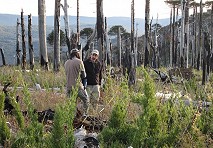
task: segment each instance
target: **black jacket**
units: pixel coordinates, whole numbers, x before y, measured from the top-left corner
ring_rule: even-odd
[[[87,85],[101,85],[102,73],[102,67],[100,61],[93,62],[89,59],[88,59],[84,61],[84,65],[86,73],[87,83]]]

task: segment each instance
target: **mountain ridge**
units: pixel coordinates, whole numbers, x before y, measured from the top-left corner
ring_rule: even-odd
[[[14,64],[15,59],[13,57],[15,56],[16,44],[16,29],[17,19],[21,20],[20,15],[6,14],[0,14],[0,48],[4,49],[5,58],[7,64]],[[108,18],[107,19],[108,29],[113,26],[115,25],[119,25],[123,26],[126,30],[128,32],[130,32],[131,24],[131,18],[129,17],[110,17]],[[39,56],[39,45],[38,40],[39,42],[38,31],[38,17],[36,16],[32,16],[32,30],[33,44],[35,57]],[[82,29],[86,27],[95,28],[96,18],[94,17],[81,16],[80,19],[80,29]],[[46,32],[47,36],[54,28],[54,17],[52,16],[46,16]],[[135,18],[135,24],[138,24],[138,36],[141,36],[144,32],[144,19]],[[69,20],[71,31],[76,32],[76,23],[77,17],[75,16],[69,16]],[[26,44],[28,44],[27,33],[27,15],[24,15],[25,30],[26,38]],[[163,26],[168,25],[169,21],[169,19],[161,19],[157,22]],[[63,16],[61,16],[61,27],[62,31],[64,29],[64,25]],[[0,58],[0,65],[2,65],[1,56]],[[155,20],[152,21],[155,22]]]

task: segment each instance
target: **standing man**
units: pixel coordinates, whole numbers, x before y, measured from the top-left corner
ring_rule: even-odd
[[[98,101],[99,101],[100,93],[100,88],[102,76],[102,67],[100,61],[98,60],[99,56],[99,51],[97,50],[93,50],[91,53],[90,57],[86,60],[84,62],[84,66],[86,71],[87,77],[86,75],[87,83],[87,87],[86,87],[90,102],[95,110],[96,110]]]
[[[69,97],[70,99],[72,92],[77,86],[78,88],[78,97],[83,101],[84,111],[84,115],[86,115],[88,111],[89,99],[86,90],[85,91],[86,85],[86,75],[84,65],[82,60],[80,60],[80,56],[79,51],[78,49],[72,49],[71,51],[70,58],[65,63],[65,69],[66,79],[67,97]],[[79,81],[77,80],[81,80],[81,82]]]

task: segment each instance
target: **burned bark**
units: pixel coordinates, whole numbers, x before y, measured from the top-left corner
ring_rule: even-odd
[[[32,18],[31,14],[29,15],[28,16],[28,37],[29,51],[29,55],[30,65],[30,69],[33,70],[34,66],[34,53],[32,39]]]

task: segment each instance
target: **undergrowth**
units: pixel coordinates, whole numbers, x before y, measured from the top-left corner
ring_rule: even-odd
[[[101,115],[107,121],[107,125],[101,132],[98,137],[101,147],[106,148],[114,148],[127,147],[131,146],[135,148],[142,147],[201,147],[212,146],[211,140],[213,139],[213,106],[206,108],[201,106],[189,105],[185,105],[182,97],[172,96],[169,100],[163,101],[155,96],[156,92],[163,92],[170,91],[174,93],[183,92],[190,97],[191,101],[208,101],[212,102],[212,85],[201,86],[197,80],[201,78],[195,78],[178,85],[174,84],[162,84],[158,82],[154,82],[151,76],[151,72],[142,68],[137,68],[137,78],[141,79],[135,84],[137,85],[129,87],[127,78],[123,77],[115,80],[109,77],[105,77],[105,83],[102,89],[102,102],[105,107]],[[65,78],[64,71],[57,73],[47,72],[42,70],[26,72],[22,72],[18,67],[10,68],[5,67],[0,74],[0,85],[2,86],[10,81],[12,88],[9,94],[11,98],[11,102],[14,107],[13,116],[15,116],[15,122],[17,126],[16,134],[11,130],[7,121],[9,119],[3,113],[5,95],[0,91],[0,145],[7,147],[59,147],[65,148],[68,147],[73,147],[75,141],[73,133],[73,122],[76,110],[76,99],[77,92],[72,95],[69,99],[64,97]],[[45,132],[45,124],[37,122],[38,117],[34,111],[42,105],[44,107],[56,102],[60,95],[61,99],[57,104],[52,105],[55,109],[55,114],[51,131]],[[41,90],[37,100],[49,100],[47,105],[40,101],[36,103],[34,101],[35,94],[28,89],[33,87],[37,83],[50,92],[43,94]],[[15,102],[16,94],[21,94],[22,104]],[[62,90],[56,95],[50,88],[58,87]],[[28,114],[25,117],[22,115],[23,103]],[[21,92],[18,88],[22,86]],[[49,93],[53,94],[50,98]]]

